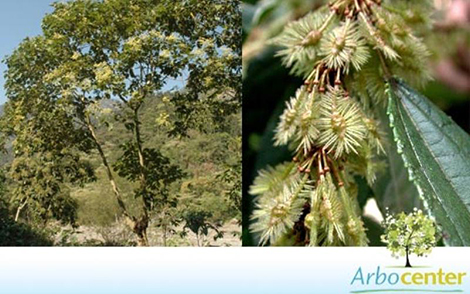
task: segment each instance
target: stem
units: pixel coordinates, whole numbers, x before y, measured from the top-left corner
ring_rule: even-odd
[[[388,68],[384,57],[382,52],[378,50],[375,51],[378,53],[378,54],[382,69],[383,69],[385,77],[386,77],[387,81],[391,80],[392,76]]]
[[[321,161],[321,153],[318,153],[318,161],[317,159],[318,165],[318,173],[320,176],[320,181],[324,181],[324,172]]]
[[[358,13],[358,15],[363,21],[366,25],[370,33],[375,39],[380,46],[385,47],[386,45],[383,39],[379,36],[377,31],[373,25],[372,25],[370,20],[367,15],[363,12],[362,11]]]
[[[307,78],[305,81],[305,83],[307,86],[307,91],[310,92],[314,91],[318,88],[320,71],[324,65],[323,62],[320,62]],[[313,82],[309,81],[314,77]],[[312,86],[313,83],[313,88]]]
[[[307,109],[309,110],[307,111],[311,111],[311,115],[313,116],[313,111],[312,113],[313,107],[313,105],[315,100],[315,96],[317,88],[317,85],[315,85],[312,90],[310,94],[311,100],[310,98],[310,102]]]
[[[361,8],[357,0],[354,0],[354,4],[357,11],[360,12],[361,12]]]
[[[321,32],[323,32],[327,27],[333,18],[334,18],[335,14],[334,12],[331,12],[326,20],[323,24],[319,29],[318,31]]]
[[[14,221],[17,222],[18,222],[19,216],[22,209],[26,206],[27,202],[27,200],[25,200],[24,203],[23,203],[18,207],[15,217]]]
[[[339,87],[340,84],[341,86],[341,71],[339,68],[336,73],[335,82],[334,80],[335,88],[338,89]]]
[[[409,243],[414,232],[414,230],[412,230],[407,240],[406,246],[408,247],[409,245]]]
[[[321,76],[320,80],[320,84],[319,91],[320,93],[324,93],[326,89],[325,85],[326,81],[326,77],[329,71],[328,67],[327,69],[324,70]]]

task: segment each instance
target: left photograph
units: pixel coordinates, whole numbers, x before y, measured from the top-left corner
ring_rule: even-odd
[[[2,1],[0,15],[0,54],[2,58],[0,85],[0,246],[241,246],[241,14],[239,2],[234,0],[171,1],[167,0],[104,0],[38,1]]]

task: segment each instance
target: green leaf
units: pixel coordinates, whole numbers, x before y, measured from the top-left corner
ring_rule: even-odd
[[[274,0],[267,0],[269,1],[265,1],[258,3],[257,8],[252,21],[254,25],[258,25],[267,17],[274,11],[279,4],[280,1]]]
[[[401,81],[392,80],[389,85],[389,101],[388,112],[398,152],[402,156],[409,174],[409,178],[417,187],[427,209],[441,227],[445,236],[445,244],[453,246],[470,246],[470,190],[468,186],[470,179],[470,136],[458,126],[445,114],[435,106],[426,98],[415,91]]]
[[[387,163],[387,169],[379,174],[373,186],[371,187],[379,208],[385,216],[386,209],[393,214],[401,212],[411,213],[414,208],[422,208],[422,203],[417,190],[413,183],[409,181],[407,172],[400,154],[398,154],[396,145],[391,143],[393,140],[392,128],[386,128],[387,132],[387,140],[390,144],[384,144],[386,155],[383,156],[383,160]],[[389,124],[389,120],[384,111],[380,118],[381,121],[384,126]]]

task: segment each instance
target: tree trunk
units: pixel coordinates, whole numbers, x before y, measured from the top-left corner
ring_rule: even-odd
[[[147,185],[146,164],[144,155],[143,151],[139,119],[138,115],[139,107],[134,110],[134,133],[137,149],[139,161],[140,173],[140,185],[142,193],[142,214],[139,226],[142,226],[142,231],[144,238],[142,239],[144,246],[149,246],[146,231],[148,227],[149,223],[149,212],[151,209],[151,202],[147,196]]]
[[[130,215],[124,202],[122,198],[106,156],[102,147],[98,140],[94,127],[91,122],[89,115],[86,115],[86,124],[90,133],[92,139],[98,151],[107,174],[110,183],[113,191],[117,200],[118,204],[126,218],[127,223],[138,237],[138,242],[139,246],[148,246],[147,230],[148,224],[148,218],[146,212],[144,215],[139,221],[134,217]]]
[[[405,267],[410,267],[410,268],[412,267],[409,260],[409,248],[410,247],[406,246],[406,263]]]
[[[138,239],[138,246],[141,247],[147,247],[151,246],[149,244],[147,233],[146,230],[142,231],[143,232],[138,233],[139,238]]]
[[[167,226],[165,225],[163,225],[163,246],[166,247],[167,245]]]
[[[125,215],[132,219],[128,213],[127,209],[123,200],[122,199],[120,192],[118,188],[110,167],[106,156],[102,147],[98,140],[94,127],[91,122],[89,115],[87,113],[86,118],[86,124],[89,131],[92,139],[98,151],[107,174],[110,183],[119,205]]]
[[[144,197],[146,190],[147,186],[147,182],[146,165],[143,149],[141,135],[140,127],[140,123],[138,115],[138,107],[134,111],[134,118],[133,116],[134,124],[134,131],[135,141],[137,149],[139,162],[140,184]],[[150,203],[148,203],[147,199],[143,199],[144,209],[147,213],[150,208]]]
[[[145,247],[149,246],[147,231],[149,221],[147,217],[142,217],[141,219],[135,222],[135,225],[133,230],[134,232],[138,237],[138,246],[145,246]]]

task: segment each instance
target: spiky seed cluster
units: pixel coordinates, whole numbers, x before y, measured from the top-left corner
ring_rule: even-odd
[[[304,177],[304,180],[295,179],[288,185],[283,185],[281,193],[275,193],[270,197],[263,197],[263,200],[257,203],[257,208],[252,217],[258,221],[252,226],[252,230],[260,234],[260,244],[264,244],[268,242],[273,242],[280,238],[284,232],[293,228],[295,223],[302,213],[305,202],[311,192],[311,188]]]
[[[346,22],[332,30],[325,38],[320,47],[320,55],[325,57],[322,60],[326,65],[328,67],[336,70],[341,69],[345,72],[349,72],[350,65],[351,63],[356,70],[360,70],[361,66],[366,63],[369,57],[369,52],[365,41],[362,37],[354,24],[348,20]]]
[[[319,131],[316,126],[316,119],[314,115],[317,112],[310,110],[306,110],[302,115],[300,119],[299,130],[295,137],[296,141],[299,142],[296,150],[303,150],[304,154],[308,153],[308,151],[312,149],[315,141],[319,135]]]
[[[374,138],[374,142],[381,147],[380,138],[381,133],[375,120],[365,117],[360,107],[359,103],[355,100],[350,98],[342,88],[327,86],[328,90],[322,95],[316,95],[307,92],[305,85],[296,91],[296,96],[290,99],[284,112],[281,116],[280,121],[276,129],[275,137],[275,145],[283,145],[292,140],[297,143],[297,151],[302,150],[305,155],[317,144],[322,145],[327,149],[334,150],[336,158],[349,153],[357,153],[357,148],[361,146],[366,137]]]
[[[321,218],[320,226],[326,234],[326,245],[334,245],[336,240],[344,242],[345,238],[343,224],[341,220],[344,215],[344,210],[342,205],[340,202],[336,188],[332,182],[328,180],[321,180],[316,189],[317,201],[321,202],[319,211],[313,212],[314,213],[319,213]]]
[[[405,78],[410,82],[417,86],[421,86],[432,78],[426,64],[430,54],[428,50],[421,39],[413,35],[413,29],[407,24],[414,25],[413,20],[406,17],[411,11],[400,13],[402,14],[393,13],[385,7],[375,5],[370,7],[370,14],[368,17],[363,11],[359,16],[358,20],[361,33],[375,49],[379,49],[390,62],[388,63],[393,73]],[[430,19],[426,15],[422,19]]]
[[[305,106],[305,102],[308,98],[308,94],[305,87],[302,87],[297,90],[295,97],[293,97],[286,103],[286,107],[281,117],[280,122],[277,127],[274,139],[275,139],[275,145],[284,145],[288,143],[293,137],[298,129],[302,127],[302,122],[309,118]]]
[[[249,193],[253,195],[262,195],[269,192],[276,193],[280,192],[284,184],[287,179],[293,179],[297,180],[297,176],[294,169],[295,165],[294,163],[287,163],[285,164],[281,164],[275,167],[276,168],[269,167],[265,170],[259,171],[258,175],[250,189]]]
[[[324,36],[324,32],[328,30],[329,26],[336,22],[336,16],[328,11],[329,10],[324,8],[313,12],[298,20],[288,24],[283,34],[280,35],[272,40],[272,44],[286,48],[279,51],[278,55],[283,57],[283,64],[292,68],[292,73],[303,75],[310,72],[310,66],[306,64],[308,62],[317,58],[320,47],[320,42]]]
[[[380,51],[386,58],[393,62],[388,64],[394,68],[393,72],[402,75],[419,86],[431,78],[426,63],[429,53],[421,39],[413,35],[413,28],[425,26],[429,26],[429,17],[432,6],[429,0],[419,1],[411,1],[399,0],[381,5],[377,1],[367,0],[350,1],[338,0],[330,2],[330,11],[324,7],[313,12],[300,19],[289,24],[279,36],[273,39],[272,44],[284,47],[278,53],[283,59],[283,63],[288,67],[292,68],[292,73],[302,76],[308,75],[312,70],[312,66],[322,60],[328,63],[329,68],[340,67],[347,71],[351,63],[357,72],[365,65],[370,62],[374,63],[378,57],[376,50]]]
[[[323,94],[322,105],[320,109],[320,117],[318,121],[318,128],[320,132],[319,143],[327,149],[335,151],[335,158],[338,158],[345,154],[352,153],[357,153],[357,149],[362,145],[365,138],[367,129],[364,121],[364,117],[361,115],[360,106],[356,101],[345,95],[344,91],[330,87],[324,96]]]
[[[375,119],[377,106],[385,104],[385,76],[396,74],[415,84],[421,84],[429,78],[426,65],[428,51],[419,38],[413,35],[413,28],[428,25],[429,0],[410,1],[395,0],[392,7],[387,1],[373,0],[331,0],[328,8],[324,7],[288,25],[282,33],[271,42],[284,48],[278,52],[287,67],[291,67],[293,73],[304,77],[305,83],[288,102],[276,130],[275,145],[290,145],[295,153],[293,161],[261,172],[249,192],[258,197],[251,230],[259,235],[261,244],[320,245],[350,245],[363,246],[368,242],[356,197],[357,189],[354,179],[355,175],[363,176],[371,186],[383,164],[378,158],[379,153],[384,153],[383,136],[379,122]]]

